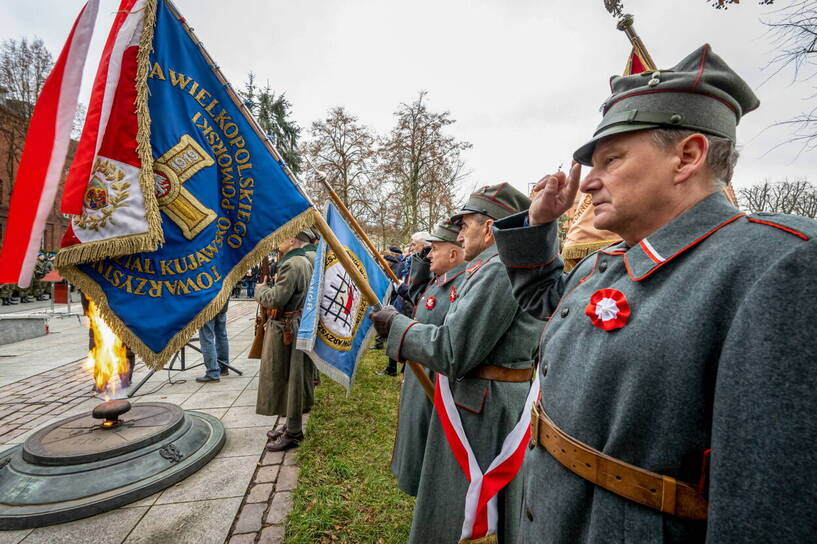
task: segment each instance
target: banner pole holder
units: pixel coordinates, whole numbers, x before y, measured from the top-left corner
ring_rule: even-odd
[[[177,352],[173,356],[170,361],[169,365],[158,370],[152,369],[142,378],[138,384],[130,389],[127,394],[127,398],[132,398],[136,393],[156,372],[166,370],[169,372],[174,371],[181,372],[204,365],[204,362],[196,364],[190,367],[186,366],[185,348],[189,347],[197,352],[202,353],[200,348],[192,344],[192,342],[198,340],[198,337],[193,337]],[[242,371],[226,363],[220,365],[240,375],[244,375]],[[179,359],[181,364],[180,368],[174,368],[175,362]]]

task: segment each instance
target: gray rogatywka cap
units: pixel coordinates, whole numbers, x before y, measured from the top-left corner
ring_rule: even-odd
[[[430,236],[426,238],[427,241],[432,242],[449,242],[458,245],[462,245],[457,242],[457,238],[459,233],[460,228],[449,221],[448,221],[437,224],[434,230]]]
[[[303,242],[310,243],[313,239],[317,238],[315,230],[309,227],[306,228],[294,237]]]
[[[742,116],[758,107],[760,102],[748,84],[705,44],[668,70],[650,71],[628,76],[613,76],[610,81],[612,93],[602,106],[603,118],[596,130],[592,139],[574,152],[574,159],[585,165],[592,165],[592,155],[596,145],[604,137],[629,132],[662,127],[691,130],[736,141],[736,127]]]
[[[450,222],[457,226],[460,222],[463,215],[475,213],[484,214],[495,220],[504,218],[526,210],[530,207],[531,200],[525,195],[507,183],[502,183],[494,185],[485,186],[470,195],[465,205],[450,218]]]

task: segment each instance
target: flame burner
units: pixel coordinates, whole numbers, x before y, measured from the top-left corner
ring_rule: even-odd
[[[102,428],[109,429],[119,425],[124,422],[118,417],[131,409],[131,405],[129,401],[125,400],[109,400],[101,403],[92,410],[92,417],[96,419],[101,419],[105,420],[100,425]]]
[[[200,469],[219,452],[225,441],[225,431],[219,420],[207,414],[183,410],[174,404],[143,402],[132,405],[127,400],[111,400],[99,404],[92,412],[66,418],[34,433],[22,444],[0,453],[0,530],[25,529],[70,521],[107,511],[149,496],[178,482]],[[119,419],[127,411],[128,418]]]

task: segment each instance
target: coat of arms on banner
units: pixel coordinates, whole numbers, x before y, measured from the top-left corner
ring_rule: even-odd
[[[88,185],[83,202],[83,213],[74,220],[79,229],[94,231],[99,231],[107,226],[116,224],[115,213],[121,208],[125,208],[131,205],[130,190],[133,183],[138,183],[138,169],[115,160],[98,157],[95,162],[92,177]]]
[[[320,306],[320,317],[318,325],[318,334],[327,344],[340,351],[349,351],[368,307],[360,291],[342,265],[333,251],[329,251],[325,260],[323,294]],[[368,281],[366,270],[359,258],[350,250],[346,248],[348,254],[353,261],[356,267]]]

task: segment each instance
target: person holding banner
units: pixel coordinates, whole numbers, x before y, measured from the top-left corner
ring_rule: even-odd
[[[271,451],[281,451],[297,447],[303,439],[302,417],[307,407],[308,399],[313,399],[313,374],[309,370],[303,353],[295,348],[294,339],[300,323],[301,314],[312,274],[313,264],[303,250],[305,234],[301,233],[297,236],[286,240],[278,245],[279,259],[275,284],[271,287],[267,286],[265,277],[256,287],[256,300],[268,314],[261,360],[256,408],[256,414],[286,416],[286,424],[282,429],[269,431],[267,449]]]
[[[559,172],[542,180],[530,210],[495,223],[495,237],[518,301],[525,310],[550,320],[541,340],[541,394],[531,415],[532,443],[525,460],[525,493],[519,543],[634,542],[807,542],[817,534],[817,478],[814,469],[817,337],[811,301],[817,300],[817,222],[803,217],[768,213],[747,215],[734,207],[723,194],[737,161],[736,128],[742,116],[760,105],[751,87],[705,44],[666,71],[612,78],[601,122],[591,140],[576,151],[569,175]],[[572,204],[577,189],[590,195],[595,208],[594,227],[616,233],[624,240],[586,258],[564,275],[557,236],[558,217]],[[580,163],[592,167],[582,180]]]
[[[457,300],[465,278],[465,262],[462,244],[457,241],[459,228],[449,222],[438,224],[426,240],[431,246],[412,256],[409,280],[399,287],[408,286],[406,297],[411,300],[415,308],[413,316],[418,322],[441,325],[451,305]],[[401,391],[397,431],[390,469],[397,479],[398,487],[409,495],[416,496],[419,483],[429,425],[433,406],[413,372],[406,372]],[[434,371],[426,370],[433,383]]]
[[[515,542],[518,531],[522,493],[521,478],[516,477],[521,464],[520,449],[524,451],[526,424],[517,424],[529,410],[527,401],[537,341],[544,324],[521,310],[513,296],[510,283],[495,246],[492,227],[495,220],[526,210],[530,204],[528,197],[506,183],[484,187],[471,194],[464,207],[451,220],[461,225],[458,240],[463,243],[467,267],[461,289],[441,324],[423,323],[401,315],[389,305],[370,316],[380,334],[388,334],[387,354],[395,359],[416,361],[436,372],[435,416],[431,418],[410,538],[410,543],[476,541],[485,537],[498,538],[501,543]]]

